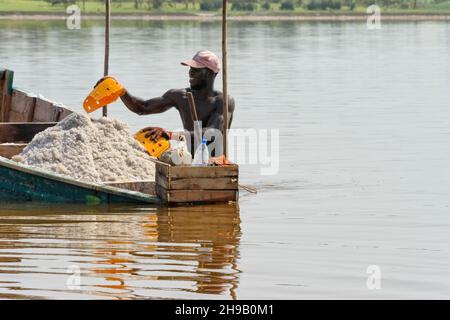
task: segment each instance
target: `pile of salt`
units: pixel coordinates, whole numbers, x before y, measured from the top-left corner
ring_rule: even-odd
[[[97,120],[92,120],[87,116],[73,113],[55,126],[37,134],[21,154],[13,157],[15,161],[54,172],[63,175],[69,176],[78,180],[92,182],[108,182],[146,180],[154,180],[155,172],[155,166],[146,152],[134,138],[127,124],[117,120],[108,118],[101,118]]]

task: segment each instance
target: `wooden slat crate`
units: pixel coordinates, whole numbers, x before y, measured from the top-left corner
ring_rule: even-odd
[[[156,193],[161,199],[170,204],[189,203],[204,203],[238,201],[238,181],[239,169],[238,165],[234,164],[226,166],[197,167],[189,166],[171,166],[162,162],[156,161]]]

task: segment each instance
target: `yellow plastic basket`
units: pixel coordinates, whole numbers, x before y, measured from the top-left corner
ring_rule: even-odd
[[[135,138],[147,151],[150,155],[155,157],[159,159],[162,154],[170,148],[170,143],[167,139],[163,138],[161,138],[156,142],[152,141],[150,138],[146,138],[145,135],[149,132],[143,132],[145,131],[141,130],[139,132],[135,134]]]
[[[88,113],[93,112],[117,100],[123,93],[124,89],[115,79],[111,77],[107,77],[94,88],[89,95],[85,100],[83,104],[84,110]]]

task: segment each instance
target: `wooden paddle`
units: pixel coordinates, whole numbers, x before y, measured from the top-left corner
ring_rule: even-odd
[[[191,112],[194,122],[198,121],[198,118],[196,110],[196,106],[194,98],[192,92],[187,92],[187,95],[189,104],[191,111]]]

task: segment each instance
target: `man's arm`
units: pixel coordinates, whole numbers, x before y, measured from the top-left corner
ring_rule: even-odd
[[[141,99],[132,95],[127,91],[121,97],[122,101],[129,110],[140,115],[155,114],[162,113],[177,105],[176,104],[174,99],[174,95],[176,95],[179,90],[170,90],[161,97],[158,97],[147,100]]]
[[[210,128],[218,129],[219,130],[223,133],[224,123],[223,113],[223,109],[222,105],[224,101],[220,100],[220,105],[217,109],[217,113],[216,111],[211,117],[207,123],[207,127],[206,130]],[[229,96],[228,113],[228,129],[229,127],[230,129],[233,118],[233,114],[235,109],[235,102],[233,98]]]

